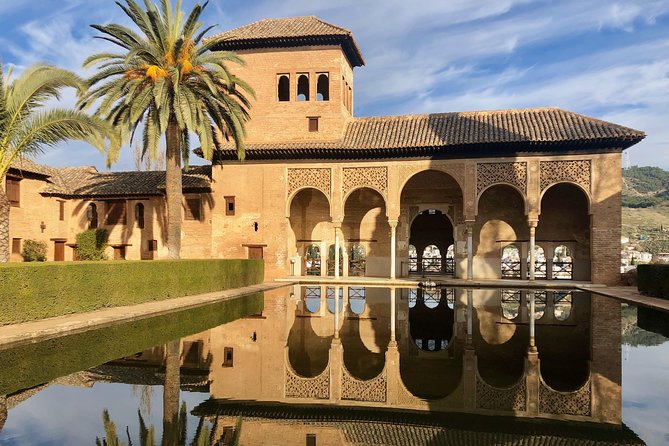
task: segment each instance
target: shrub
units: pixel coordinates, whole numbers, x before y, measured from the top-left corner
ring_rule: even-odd
[[[76,237],[78,256],[80,260],[94,260],[92,261],[106,260],[105,250],[107,246],[108,238],[108,230],[101,228],[96,229],[90,229],[78,234]]]
[[[0,325],[23,322],[74,313],[79,313],[114,307],[219,291],[262,283],[263,277],[263,262],[258,260],[239,260],[208,259],[204,260],[188,260],[77,262],[50,262],[37,264],[15,263],[0,264]]]
[[[649,264],[645,265],[639,265],[637,268],[637,276],[638,290],[642,293],[651,296],[665,299],[669,299],[669,264]]]
[[[23,257],[25,262],[29,262],[36,261],[42,262],[46,261],[47,246],[46,242],[29,239],[25,239],[23,243]]]

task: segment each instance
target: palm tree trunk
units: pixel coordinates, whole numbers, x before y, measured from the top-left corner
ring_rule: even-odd
[[[162,446],[177,446],[179,435],[179,410],[180,388],[180,339],[166,344],[166,355],[165,376],[163,400],[163,431]]]
[[[3,428],[5,423],[6,423],[7,417],[8,412],[6,402],[6,396],[0,396],[0,430],[1,432]]]
[[[10,204],[5,192],[5,177],[3,174],[0,178],[0,263],[5,263],[9,262],[10,253],[9,250],[9,222]]]
[[[179,259],[181,246],[182,198],[181,149],[180,145],[182,137],[181,131],[175,119],[171,119],[168,125],[166,136],[166,193],[167,215],[167,234],[168,256],[171,259]]]

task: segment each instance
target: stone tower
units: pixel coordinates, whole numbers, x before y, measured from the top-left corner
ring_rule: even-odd
[[[247,143],[311,141],[337,140],[342,137],[348,119],[353,115],[353,68],[364,65],[364,61],[350,31],[323,21],[313,16],[275,19],[266,19],[211,37],[222,41],[214,49],[234,51],[244,59],[245,66],[231,66],[235,73],[255,90],[256,99],[252,100],[251,119],[247,126]]]

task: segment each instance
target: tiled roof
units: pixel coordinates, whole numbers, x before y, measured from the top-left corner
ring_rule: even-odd
[[[53,169],[47,166],[41,165],[34,162],[26,158],[22,157],[18,157],[11,163],[10,167],[10,171],[15,174],[22,175],[26,173],[34,174],[47,177],[51,176]]]
[[[466,150],[468,156],[478,156],[483,148],[503,149],[545,150],[559,146],[567,146],[571,149],[586,145],[591,149],[598,145],[610,148],[626,148],[646,137],[644,132],[557,108],[527,109],[377,117],[353,118],[348,123],[343,138],[332,141],[322,141],[246,144],[247,159],[264,158],[300,157],[305,158],[334,154],[360,156],[362,151],[374,156],[409,156],[419,154],[446,155],[456,150]],[[234,159],[236,153],[231,145],[223,145],[220,149],[222,159]]]
[[[607,427],[599,427],[589,423],[552,423],[548,420],[516,419],[509,417],[485,416],[452,412],[448,413],[409,411],[394,411],[386,408],[329,406],[325,405],[293,405],[277,403],[209,399],[193,409],[192,413],[197,416],[216,417],[223,425],[242,416],[249,426],[256,422],[286,425],[306,425],[338,429],[350,445],[393,445],[410,446],[424,444],[437,446],[460,445],[499,445],[538,446],[549,445],[592,446],[643,445],[643,441],[625,426],[618,430]]]
[[[324,44],[341,44],[352,66],[360,66],[365,64],[351,31],[326,22],[314,16],[265,19],[212,36],[207,40],[221,40],[218,48],[233,50],[254,48],[302,46]]]
[[[165,188],[165,171],[159,171],[139,172],[135,171],[119,172],[98,172],[93,168],[65,168],[57,169],[57,173],[51,177],[55,180],[41,191],[42,194],[69,197],[101,197],[161,195]],[[184,191],[210,190],[211,165],[195,166],[184,172],[182,178]]]

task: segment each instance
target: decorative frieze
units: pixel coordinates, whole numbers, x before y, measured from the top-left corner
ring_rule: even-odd
[[[321,191],[329,198],[331,197],[331,168],[288,168],[287,177],[287,196],[289,197],[296,191],[306,187],[310,187],[315,188]]]
[[[351,191],[357,188],[364,187],[368,187],[377,190],[385,197],[387,197],[388,181],[388,167],[352,167],[350,168],[343,168],[343,194],[345,196]]]
[[[476,376],[476,407],[480,409],[484,409],[504,411],[527,411],[527,406],[526,383],[524,377],[513,386],[508,388],[498,388],[491,386],[482,380],[478,373]]]
[[[370,380],[360,380],[352,376],[344,366],[342,371],[341,392],[341,399],[346,400],[372,402],[386,402],[387,396],[387,381],[385,368],[377,377]]]
[[[318,377],[308,378],[300,376],[293,372],[290,367],[286,367],[285,384],[285,397],[290,398],[328,399],[330,394],[330,369],[329,365]]]
[[[561,392],[553,390],[547,385],[542,380],[540,384],[539,399],[539,409],[540,413],[550,414],[591,416],[591,402],[592,398],[590,380],[588,380],[579,390],[572,392]]]
[[[477,196],[488,187],[495,184],[507,184],[515,186],[526,194],[527,190],[527,162],[503,162],[501,163],[478,163],[476,176],[477,192]]]
[[[591,181],[591,164],[590,160],[573,160],[569,161],[540,161],[540,189],[543,191],[553,184],[560,182],[571,182],[582,186],[585,190],[590,191]]]

